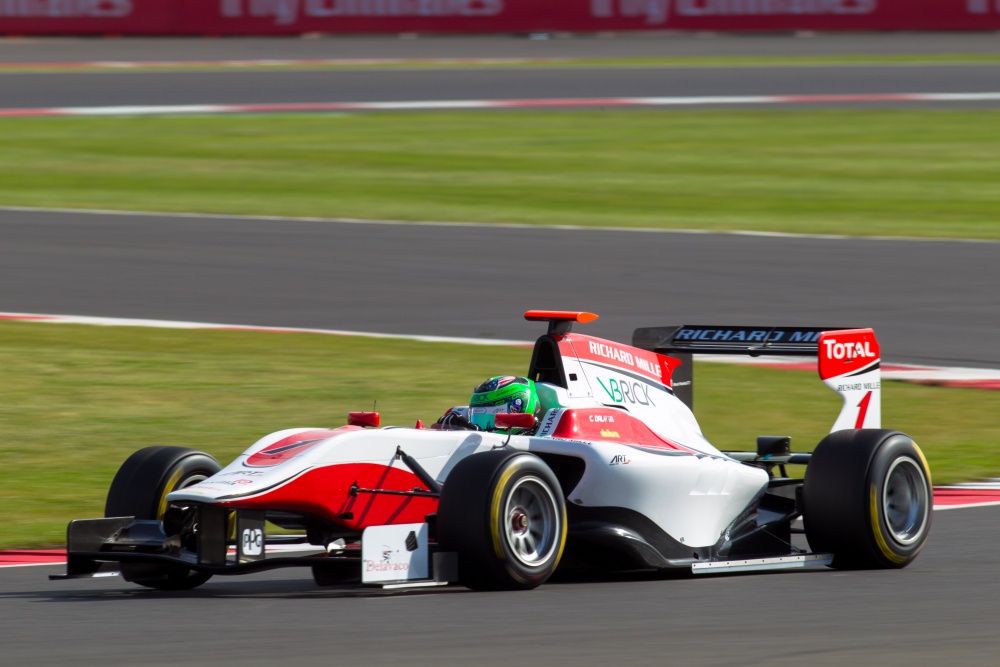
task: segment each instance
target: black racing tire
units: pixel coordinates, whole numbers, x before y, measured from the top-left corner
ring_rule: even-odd
[[[458,553],[458,583],[476,590],[525,590],[534,588],[545,582],[555,570],[564,551],[567,532],[566,507],[559,482],[549,467],[538,457],[525,452],[502,449],[472,455],[459,462],[449,474],[443,485],[437,515],[437,538],[441,550]]]
[[[933,498],[930,471],[924,455],[911,438],[897,431],[874,429],[839,430],[824,438],[815,449],[807,467],[803,487],[803,520],[807,539],[813,552],[834,554],[832,567],[844,569],[902,568],[914,560],[925,543],[930,530]]]
[[[166,498],[168,493],[202,481],[222,469],[220,464],[209,455],[187,448],[171,446],[151,446],[135,452],[120,467],[109,489],[105,510],[105,517],[133,516],[138,520],[163,520],[168,506]],[[133,563],[121,563],[122,576],[128,581],[147,587],[163,590],[183,590],[192,589],[208,581],[213,575],[171,565],[156,565]]]

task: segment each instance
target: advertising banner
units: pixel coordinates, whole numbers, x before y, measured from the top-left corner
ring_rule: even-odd
[[[168,0],[0,0],[0,34],[15,35],[58,35],[165,34],[181,32],[179,4]]]
[[[0,34],[99,34],[268,35],[314,33],[491,32],[501,33],[634,31],[638,30],[728,31],[1000,30],[1000,0],[0,0]]]

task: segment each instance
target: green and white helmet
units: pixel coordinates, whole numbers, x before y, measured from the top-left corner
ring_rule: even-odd
[[[470,421],[482,430],[493,430],[495,415],[501,413],[525,413],[534,414],[537,418],[540,407],[534,381],[523,377],[511,376],[497,376],[487,380],[475,388],[469,404]]]

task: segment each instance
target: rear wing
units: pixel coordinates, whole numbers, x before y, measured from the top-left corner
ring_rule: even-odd
[[[818,371],[822,381],[843,398],[843,407],[831,431],[849,429],[881,427],[880,393],[880,348],[872,329],[843,329],[838,328],[684,325],[635,329],[633,335],[632,346],[677,358],[683,363],[673,371],[674,394],[693,409],[693,354],[767,356],[814,356],[818,358]]]

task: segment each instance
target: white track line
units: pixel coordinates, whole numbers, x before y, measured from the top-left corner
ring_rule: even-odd
[[[572,58],[335,58],[331,59],[265,59],[231,60],[99,61],[30,62],[26,63],[1,63],[0,71],[52,69],[122,69],[217,67],[225,68],[296,67],[334,66],[341,67],[406,65],[413,66],[464,65],[508,65],[517,66],[533,64],[553,64],[572,63]],[[932,64],[929,62],[915,64],[922,65]]]
[[[956,509],[964,509],[980,507],[1000,506],[1000,501],[995,502],[991,502],[971,503],[951,505],[937,505],[933,506],[934,511],[940,511]]]
[[[506,99],[496,100],[444,100],[376,102],[267,103],[255,104],[141,105],[34,108],[0,108],[0,117],[47,116],[121,116],[272,113],[448,110],[528,108],[651,107],[811,104],[836,103],[910,102],[957,102],[1000,101],[1000,92],[934,93],[916,93],[781,95],[707,96],[583,98]]]
[[[371,66],[432,68],[457,65],[522,67],[526,65],[563,65],[578,68],[620,70],[625,69],[647,69],[660,67],[672,69],[714,69],[732,67],[760,69],[793,68],[861,68],[875,66],[899,68],[993,66],[994,62],[973,60],[943,61],[932,58],[897,62],[876,59],[845,62],[832,61],[782,62],[754,61],[729,65],[724,63],[670,62],[643,64],[622,64],[613,62],[590,65],[579,62],[587,58],[574,57],[500,58],[335,58],[313,59],[251,59],[116,61],[9,62],[0,64],[0,72],[46,70],[106,69],[111,70],[154,69],[309,67],[367,67]]]
[[[341,336],[352,336],[382,339],[392,339],[425,342],[493,346],[531,346],[532,342],[511,340],[392,334],[354,331],[302,328],[258,326],[163,320],[40,314],[0,312],[0,321],[25,321],[61,324],[78,324],[104,326],[125,326],[158,328],[233,331],[249,331],[275,333],[302,333]]]
[[[311,216],[295,217],[287,216],[231,214],[188,212],[171,212],[45,207],[10,206],[0,205],[0,211],[105,216],[152,217],[246,221],[309,222],[366,225],[512,229],[541,232],[551,231],[570,232],[600,232],[654,234],[677,234],[707,236],[739,236],[772,238],[869,242],[873,241],[978,244],[998,244],[1000,240],[893,236],[859,236],[781,232],[765,232],[749,230],[718,230],[596,226],[553,224],[498,223],[451,221],[414,221],[319,217]]]

